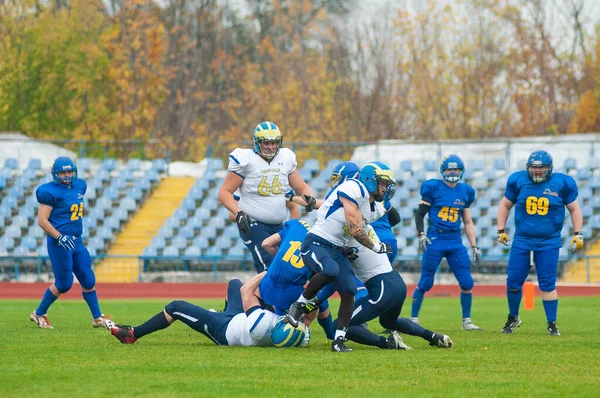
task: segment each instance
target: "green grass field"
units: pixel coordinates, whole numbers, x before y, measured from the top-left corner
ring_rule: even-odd
[[[455,298],[425,298],[420,322],[430,329],[450,335],[456,346],[450,350],[433,348],[420,338],[405,336],[404,340],[413,347],[413,351],[389,351],[347,343],[355,351],[347,354],[331,353],[320,326],[314,324],[311,344],[305,349],[282,349],[250,347],[217,347],[204,337],[180,323],[142,339],[133,345],[121,345],[106,329],[92,329],[89,313],[84,301],[57,301],[49,313],[55,330],[40,330],[27,317],[38,301],[24,300],[0,300],[0,353],[2,360],[0,375],[0,396],[107,396],[114,395],[143,396],[358,396],[598,396],[600,385],[600,298],[561,298],[559,305],[559,325],[562,337],[547,337],[541,300],[536,300],[536,311],[522,311],[523,326],[512,336],[498,333],[506,319],[506,302],[499,298],[474,298],[473,322],[486,329],[482,332],[465,332],[460,330],[460,304]],[[101,302],[104,313],[113,315],[116,321],[134,325],[142,322],[162,309],[167,300],[105,301]],[[207,307],[221,308],[223,300],[195,300],[197,304]],[[371,322],[370,329],[378,332],[382,329],[377,322]]]

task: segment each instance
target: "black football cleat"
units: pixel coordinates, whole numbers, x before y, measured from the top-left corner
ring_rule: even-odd
[[[519,316],[513,316],[509,315],[506,323],[501,331],[502,334],[513,334],[514,330],[519,327],[521,326],[522,322]]]
[[[290,307],[286,316],[286,321],[294,327],[297,327],[303,315],[306,311],[306,304],[299,302],[294,302]]]
[[[352,349],[349,348],[345,346],[344,342],[344,338],[340,337],[338,337],[332,342],[331,351],[336,352],[352,352]]]
[[[560,336],[561,334],[557,327],[556,322],[548,322],[548,328],[547,326],[548,334],[551,336]]]

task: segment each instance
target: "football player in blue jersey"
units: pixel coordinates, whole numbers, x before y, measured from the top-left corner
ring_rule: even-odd
[[[292,150],[282,147],[283,136],[277,125],[272,122],[266,121],[258,124],[254,130],[254,149],[237,148],[230,154],[227,174],[218,193],[218,199],[235,217],[242,240],[252,254],[257,273],[266,270],[272,261],[272,256],[261,247],[262,241],[273,234],[280,231],[287,216],[285,194],[291,189],[307,198],[308,205],[307,212],[313,209],[315,201],[313,192],[303,179],[297,169],[296,155]],[[239,201],[234,200],[233,194],[239,189]]]
[[[283,318],[270,311],[263,308],[256,294],[257,289],[266,273],[263,272],[254,276],[243,285],[239,279],[231,280],[228,285],[226,301],[226,308],[221,312],[208,310],[183,300],[174,301],[165,306],[164,309],[141,325],[132,327],[108,321],[108,327],[112,335],[124,344],[133,344],[140,338],[168,327],[177,320],[181,321],[194,330],[204,335],[217,345],[232,346],[274,346],[276,341],[282,340],[274,334],[282,328],[291,325],[282,325]],[[310,330],[301,322],[298,328],[294,329],[290,344],[281,345],[287,347],[293,347],[306,346],[310,339]]]
[[[95,288],[95,275],[92,269],[91,257],[81,238],[83,226],[84,198],[87,186],[83,180],[78,179],[77,168],[73,160],[67,157],[59,157],[54,162],[51,171],[54,181],[41,185],[36,192],[37,199],[40,204],[38,212],[38,223],[47,235],[48,254],[50,258],[55,281],[46,291],[38,308],[31,313],[29,318],[41,328],[53,329],[53,327],[47,316],[47,311],[52,304],[60,295],[69,291],[73,283],[73,273],[77,277],[82,289],[82,295],[89,307],[92,314],[92,327],[107,327],[107,319],[100,309]]]
[[[472,250],[475,263],[480,263],[480,252],[476,242],[475,227],[471,216],[470,207],[475,198],[475,191],[471,186],[465,183],[460,183],[465,169],[462,159],[456,155],[452,154],[443,159],[440,170],[443,179],[434,179],[423,182],[420,189],[421,199],[415,218],[420,250],[423,254],[421,276],[413,295],[411,320],[417,322],[425,293],[432,288],[436,271],[443,257],[445,257],[461,288],[460,300],[462,309],[462,329],[470,331],[482,329],[471,322],[472,291],[474,283],[471,273],[471,263],[466,249],[462,243],[461,234],[461,219]],[[427,213],[429,217],[429,223],[426,234],[424,230],[424,218]]]
[[[274,257],[266,275],[261,282],[259,290],[260,296],[265,303],[274,307],[274,311],[279,315],[284,315],[290,306],[304,290],[304,286],[313,274],[312,270],[305,266],[300,254],[300,247],[311,227],[306,222],[299,220],[290,220],[285,223],[281,231],[264,240],[262,244],[263,248]],[[319,306],[318,321],[325,332],[328,339],[333,340],[333,330],[332,321],[327,300],[323,300]]]
[[[529,273],[531,266],[535,264],[547,320],[547,329],[550,336],[561,336],[556,324],[558,301],[558,295],[555,287],[557,275],[559,250],[562,245],[561,236],[565,214],[565,205],[570,213],[574,231],[570,246],[574,250],[582,249],[584,242],[582,234],[583,220],[582,213],[577,200],[578,189],[573,177],[560,173],[553,173],[553,159],[547,151],[537,150],[529,156],[525,170],[516,172],[509,177],[504,195],[498,208],[497,227],[498,241],[507,246],[510,240],[505,228],[510,209],[515,206],[515,233],[508,261],[507,284],[507,297],[509,312],[507,321],[501,332],[505,334],[512,334],[522,323],[519,314],[519,308],[522,297],[522,287]]]

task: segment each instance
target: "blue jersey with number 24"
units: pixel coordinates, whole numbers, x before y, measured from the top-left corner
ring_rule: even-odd
[[[53,207],[49,219],[51,225],[62,234],[77,237],[81,236],[83,229],[83,225],[84,197],[87,187],[86,183],[82,180],[78,179],[73,182],[71,186],[60,185],[54,182],[50,182],[42,185],[36,190],[36,196],[39,203]]]

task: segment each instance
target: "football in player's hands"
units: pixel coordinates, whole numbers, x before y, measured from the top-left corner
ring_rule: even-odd
[[[250,228],[250,226],[249,217],[242,211],[238,211],[235,215],[237,225],[240,232],[244,233],[248,233]]]

